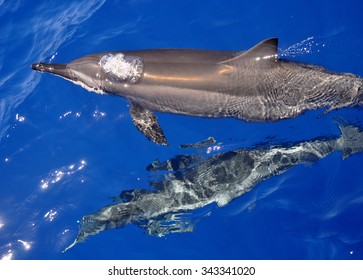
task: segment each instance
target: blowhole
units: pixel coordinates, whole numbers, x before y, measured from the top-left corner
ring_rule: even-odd
[[[141,58],[132,56],[126,56],[122,53],[112,54],[111,53],[104,56],[100,59],[99,64],[103,72],[111,75],[115,79],[119,81],[126,81],[131,84],[137,83],[140,79],[143,73],[143,69],[144,67]]]

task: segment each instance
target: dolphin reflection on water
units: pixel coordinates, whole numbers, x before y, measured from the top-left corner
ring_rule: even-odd
[[[65,251],[77,244],[85,240],[88,236],[96,234],[108,229],[121,228],[129,224],[135,224],[145,229],[148,234],[160,236],[174,232],[184,232],[193,230],[193,222],[186,219],[182,214],[189,213],[195,209],[199,209],[215,202],[219,206],[224,206],[234,199],[244,194],[263,181],[287,171],[296,165],[312,163],[335,152],[341,152],[343,158],[363,151],[363,132],[355,126],[340,125],[341,134],[339,137],[321,138],[303,142],[291,143],[285,145],[239,149],[221,153],[205,158],[192,155],[181,155],[163,162],[154,162],[146,168],[150,171],[165,172],[161,178],[150,183],[154,190],[138,189],[125,191],[120,194],[121,203],[107,206],[92,214],[84,216],[81,220],[79,233],[75,240]]]

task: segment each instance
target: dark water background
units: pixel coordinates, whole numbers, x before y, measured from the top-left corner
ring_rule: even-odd
[[[127,101],[121,98],[96,95],[61,79],[33,72],[29,64],[40,61],[67,62],[85,54],[110,50],[157,48],[247,49],[264,39],[275,36],[280,38],[280,57],[322,65],[332,70],[363,75],[363,22],[361,1],[261,1],[194,1],[190,0],[172,1],[133,0],[125,1],[0,1],[0,258],[21,259],[304,259],[363,259],[363,154],[343,160],[337,153],[308,166],[299,166],[282,175],[263,182],[250,192],[222,208],[210,206],[211,215],[201,220],[193,233],[173,234],[160,238],[149,236],[135,226],[103,232],[62,254],[62,250],[74,240],[81,217],[111,203],[111,198],[125,189],[148,187],[149,175],[144,168],[156,158],[163,160],[186,151],[179,148],[179,144],[197,142],[213,135],[220,144],[220,151],[252,146],[259,142],[280,142],[306,140],[319,136],[330,136],[340,134],[334,122],[338,118],[357,124],[362,124],[362,109],[345,109],[322,115],[323,111],[309,112],[298,118],[269,124],[248,123],[231,119],[208,119],[165,114],[157,114],[170,143],[168,147],[158,146],[146,140],[132,125]],[[206,153],[206,147],[196,152]]]

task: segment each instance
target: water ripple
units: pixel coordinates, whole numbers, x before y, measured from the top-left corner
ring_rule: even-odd
[[[86,164],[86,160],[81,160],[79,163],[75,164],[71,164],[67,166],[63,166],[63,167],[50,171],[48,175],[45,179],[41,179],[40,185],[41,189],[48,189],[50,186],[55,184],[66,178],[68,176],[73,175],[84,168]],[[83,181],[84,180],[80,181],[83,182]]]
[[[48,2],[40,6],[31,5],[17,1],[12,1],[11,5],[4,1],[0,2],[2,9],[0,13],[0,19],[3,23],[0,28],[0,34],[3,41],[12,44],[12,48],[5,48],[0,51],[0,68],[2,72],[0,79],[0,84],[2,95],[0,103],[0,140],[4,136],[9,127],[9,121],[14,111],[36,87],[40,80],[40,76],[29,69],[29,66],[36,61],[49,57],[54,57],[58,50],[63,44],[71,39],[83,22],[87,21],[96,11],[100,9],[106,0],[95,0],[84,3],[76,2],[69,4],[59,5],[53,2]],[[20,56],[17,64],[8,64],[5,57]],[[24,18],[22,15],[24,11],[33,16]],[[17,20],[7,20],[3,18],[16,18]],[[42,13],[42,17],[37,16]]]

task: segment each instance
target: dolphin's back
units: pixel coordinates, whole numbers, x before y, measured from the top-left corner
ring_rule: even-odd
[[[239,52],[235,51],[212,50],[190,49],[170,49],[167,48],[163,49],[151,49],[143,50],[121,51],[127,55],[141,57],[146,62],[159,62],[161,61],[167,63],[198,63],[207,64],[216,63],[230,59],[234,57]]]

